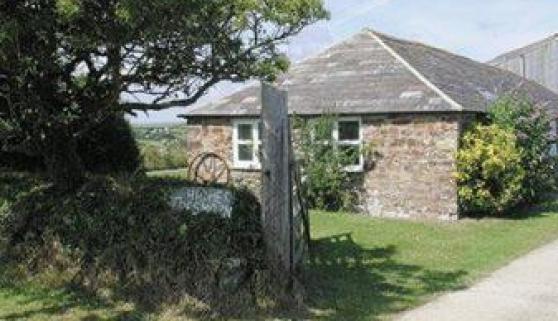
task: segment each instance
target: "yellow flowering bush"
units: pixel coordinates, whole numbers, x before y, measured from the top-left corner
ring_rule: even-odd
[[[483,214],[493,214],[500,215],[520,201],[522,185],[525,175],[525,171],[522,166],[522,151],[517,142],[517,138],[513,131],[496,125],[487,125],[477,124],[463,136],[461,147],[457,154],[457,181],[459,185],[458,194],[462,210],[468,213]]]

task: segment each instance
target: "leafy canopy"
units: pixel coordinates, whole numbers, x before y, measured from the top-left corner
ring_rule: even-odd
[[[254,77],[271,79],[288,68],[288,61],[279,51],[280,46],[290,37],[301,31],[304,27],[328,16],[320,0],[37,0],[5,0],[0,3],[0,132],[3,148],[16,148],[39,154],[49,159],[48,163],[62,168],[79,167],[69,165],[80,162],[74,155],[75,140],[113,114],[138,110],[158,110],[195,103],[211,86],[221,81],[241,81]]]

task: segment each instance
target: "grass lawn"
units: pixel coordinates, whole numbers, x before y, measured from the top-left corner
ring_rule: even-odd
[[[388,319],[394,314],[426,302],[441,292],[463,288],[514,259],[545,243],[558,238],[558,203],[552,203],[544,207],[521,214],[511,219],[488,219],[476,220],[468,219],[455,223],[412,222],[380,219],[373,219],[352,215],[343,215],[332,213],[314,213],[311,218],[312,231],[315,242],[312,248],[313,255],[308,265],[307,279],[310,304],[318,320],[379,320]]]
[[[100,300],[93,299],[85,295],[80,295],[74,290],[61,288],[59,289],[51,289],[47,287],[29,282],[18,284],[2,280],[0,284],[0,320],[20,320],[87,321],[116,320],[146,320],[135,312],[131,306],[106,303]]]

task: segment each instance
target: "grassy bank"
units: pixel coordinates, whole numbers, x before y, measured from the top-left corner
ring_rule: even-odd
[[[423,303],[444,292],[466,287],[480,278],[532,249],[558,237],[558,201],[536,209],[521,211],[511,219],[467,219],[454,223],[401,221],[369,218],[341,213],[313,213],[311,219],[313,242],[304,277],[307,290],[305,311],[283,311],[272,308],[258,319],[272,319],[285,317],[306,318],[316,320],[379,320],[388,319],[395,314]],[[136,320],[163,321],[196,320],[191,313],[186,313],[183,307],[166,307],[161,311],[145,311],[144,307],[128,302],[116,302],[108,296],[90,296],[70,286],[61,275],[46,274],[31,278],[22,277],[26,274],[3,260],[0,246],[0,320],[29,320],[33,321],[54,320]],[[33,178],[23,175],[0,176],[0,211],[15,199],[16,195],[38,183]],[[253,314],[243,319],[255,319]]]

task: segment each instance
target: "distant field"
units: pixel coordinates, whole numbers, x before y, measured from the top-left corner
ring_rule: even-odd
[[[186,154],[186,128],[184,124],[170,124],[166,125],[163,124],[159,125],[133,125],[133,132],[144,160],[144,165],[146,169],[155,171],[166,170],[173,170],[187,167],[188,161]]]
[[[151,171],[146,174],[151,177],[168,178],[176,178],[187,179],[188,177],[188,170],[187,168],[184,168],[180,169],[163,170]]]

